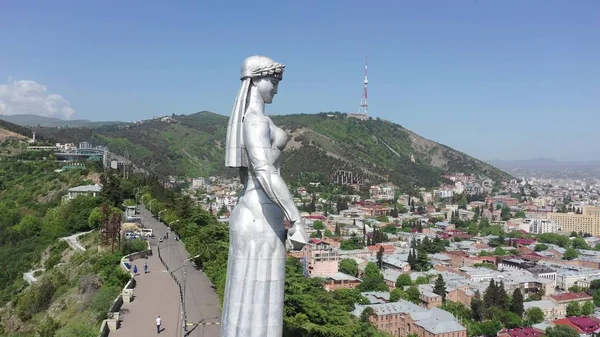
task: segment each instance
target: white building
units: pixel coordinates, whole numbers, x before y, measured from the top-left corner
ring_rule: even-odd
[[[68,194],[63,197],[63,201],[71,200],[81,195],[86,195],[95,197],[99,195],[102,189],[103,188],[98,185],[82,185],[84,186],[80,186],[74,187],[68,190]]]
[[[439,190],[434,190],[434,196],[437,198],[443,199],[450,198],[454,195],[454,191],[451,189],[437,189]]]
[[[522,228],[532,234],[556,233],[561,230],[560,225],[557,223],[550,220],[544,219],[525,219],[521,228]]]

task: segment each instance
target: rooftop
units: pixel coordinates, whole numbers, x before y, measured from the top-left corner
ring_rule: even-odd
[[[512,337],[536,337],[540,336],[544,334],[544,332],[536,329],[534,328],[527,327],[523,328],[519,328],[509,329],[504,330],[499,333],[500,334],[506,333]]]
[[[590,299],[593,297],[584,292],[572,293],[568,292],[568,293],[559,294],[550,296],[555,300],[558,301],[570,301],[577,300]]]
[[[598,321],[586,316],[582,316],[578,317],[568,317],[569,321],[578,327],[587,334],[598,331],[600,329],[600,325]]]
[[[403,300],[397,302],[384,304],[362,305],[356,305],[355,310],[351,313],[358,317],[366,307],[371,307],[377,315],[402,314],[406,314],[410,315],[415,324],[421,327],[426,331],[435,334],[449,333],[466,330],[466,328],[459,324],[456,320],[453,315],[446,311],[437,308],[429,309],[424,308],[410,302]]]
[[[81,185],[83,186],[79,186],[71,188],[67,191],[72,192],[97,192],[97,193],[101,192],[102,189],[103,188],[98,185]]]

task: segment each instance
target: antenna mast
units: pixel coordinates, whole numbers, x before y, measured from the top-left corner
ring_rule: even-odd
[[[368,65],[368,57],[365,57],[365,75],[363,85],[364,83],[362,96],[358,113],[364,115],[364,117],[368,118]]]

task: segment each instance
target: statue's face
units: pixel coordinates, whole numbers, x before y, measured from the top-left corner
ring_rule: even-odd
[[[264,103],[268,104],[272,103],[274,97],[277,93],[278,89],[279,79],[271,77],[264,77],[256,81],[255,85],[262,98]]]

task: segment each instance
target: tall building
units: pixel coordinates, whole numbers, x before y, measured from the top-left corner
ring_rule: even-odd
[[[532,234],[556,233],[561,230],[561,226],[557,222],[546,219],[541,219],[536,218],[532,219],[525,219],[523,226],[525,226],[527,231]]]
[[[547,214],[548,220],[554,221],[560,225],[562,231],[571,232],[581,232],[590,234],[596,236],[600,236],[600,207],[590,206],[584,206],[581,214],[571,213],[557,213],[555,212]]]

